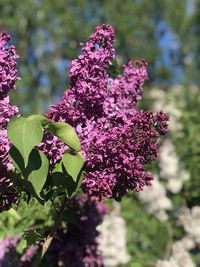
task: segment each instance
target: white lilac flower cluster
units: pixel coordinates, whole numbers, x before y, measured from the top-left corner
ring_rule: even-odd
[[[166,187],[170,192],[175,194],[176,193],[180,192],[185,181],[189,180],[190,178],[190,174],[181,166],[179,158],[177,154],[176,153],[175,148],[171,140],[167,139],[168,140],[165,140],[160,148],[159,158],[160,176],[166,180],[167,182]]]
[[[195,248],[200,242],[200,206],[193,206],[190,211],[190,209],[186,207],[182,208],[178,218],[179,222],[180,225],[183,226],[185,233],[185,237],[184,237],[180,240],[175,242],[172,246],[172,250],[171,257],[167,260],[158,260],[155,267],[172,267],[170,266],[177,267],[194,267],[196,266],[193,261],[189,252],[190,250]]]
[[[171,200],[167,197],[165,188],[160,182],[158,178],[159,177],[154,176],[153,186],[150,188],[145,188],[143,191],[139,192],[139,198],[144,204],[147,212],[151,214],[153,214],[161,221],[163,221],[167,220],[168,216],[166,211],[169,210],[171,210],[173,208]]]
[[[182,208],[179,217],[179,221],[182,226],[183,226],[184,230],[189,238],[199,245],[200,241],[200,206],[194,206],[190,209],[186,207]]]
[[[175,194],[180,192],[183,186],[184,182],[190,179],[190,174],[182,167],[174,146],[170,139],[165,140],[160,148],[159,159],[159,166],[160,170],[159,177],[155,177],[153,183],[153,188],[145,188],[143,191],[139,192],[139,199],[143,202],[148,213],[153,214],[161,221],[164,221],[168,219],[167,211],[172,209],[173,207],[171,200],[168,198],[167,193],[168,192]],[[161,178],[165,179],[166,184],[161,183]]]
[[[104,219],[101,225],[98,226],[98,230],[100,233],[100,235],[98,239],[99,245],[99,250],[101,250],[103,254],[103,258],[104,266],[108,267],[112,267],[117,266],[120,264],[126,264],[130,261],[130,256],[127,251],[126,238],[126,223],[124,219],[120,216],[120,205],[116,202],[113,209],[109,214],[105,215]]]
[[[183,228],[185,232],[185,236],[180,240],[175,242],[172,246],[172,250],[170,258],[167,260],[158,260],[155,267],[196,267],[195,263],[193,261],[189,251],[197,246],[199,246],[200,242],[200,206],[195,206],[190,209],[186,207],[182,208],[178,217],[178,219],[179,225],[183,226]]]
[[[181,164],[180,159],[178,156],[174,145],[170,139],[166,139],[161,146],[159,152],[159,179],[155,180],[151,190],[145,190],[141,192],[139,198],[144,202],[146,202],[147,211],[155,215],[160,220],[164,220],[168,218],[167,211],[171,203],[171,209],[173,208],[170,199],[167,196],[167,192],[174,194],[180,193],[184,183],[190,179],[190,173],[187,172]],[[182,208],[178,217],[178,224],[183,227],[185,234],[182,239],[174,242],[171,246],[170,258],[156,261],[155,267],[196,267],[191,256],[190,251],[200,244],[200,206],[195,206],[190,209],[187,207]],[[184,98],[182,97],[184,88],[181,86],[175,86],[166,91],[157,88],[153,88],[150,92],[150,99],[153,100],[153,108],[154,112],[161,109],[170,115],[169,129],[172,133],[178,130],[180,134],[183,127],[180,122],[181,114],[182,116],[181,110],[185,105]],[[190,90],[195,92],[195,87]],[[161,178],[163,182],[161,184]]]
[[[173,209],[172,201],[167,197],[168,193],[176,194],[180,192],[185,182],[190,179],[190,175],[186,169],[182,166],[174,145],[169,138],[164,141],[159,150],[159,173],[152,183],[153,184],[152,188],[146,188],[141,192],[139,194],[139,198],[144,204],[147,212],[154,215],[161,221],[164,221],[168,219],[167,211]],[[170,115],[169,129],[171,132],[183,129],[180,123],[181,111],[181,107],[184,107],[185,104],[183,99],[182,94],[184,88],[181,86],[175,86],[166,91],[164,91],[158,88],[154,88],[150,90],[149,96],[153,103],[152,107],[155,112],[161,109]]]
[[[168,114],[169,114],[170,118],[169,130],[172,131],[182,130],[182,126],[179,120],[181,116],[181,111],[180,107],[184,106],[184,103],[183,98],[180,97],[182,94],[184,88],[179,85],[177,85],[173,87],[166,91],[165,91],[160,88],[154,88],[150,91],[149,96],[152,101],[153,101],[153,105],[152,108],[154,112],[161,109],[162,110]]]
[[[172,252],[170,257],[169,260],[158,260],[155,267],[195,267],[195,265],[193,261],[189,252],[189,250],[193,248],[194,244],[193,244],[192,240],[187,237],[175,242],[172,246]]]

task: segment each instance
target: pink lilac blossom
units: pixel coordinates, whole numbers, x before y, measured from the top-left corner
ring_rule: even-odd
[[[144,166],[157,158],[158,138],[167,132],[167,126],[168,116],[161,112],[154,115],[150,112],[137,111],[137,103],[141,98],[144,82],[147,78],[147,64],[144,60],[140,61],[129,61],[127,65],[124,65],[124,71],[123,75],[118,75],[115,80],[108,77],[107,68],[115,56],[115,52],[113,48],[114,36],[114,31],[112,27],[107,25],[102,25],[97,27],[95,33],[91,35],[88,41],[83,48],[83,54],[71,62],[70,75],[71,86],[65,93],[60,103],[52,106],[50,111],[47,115],[48,118],[57,121],[63,121],[68,123],[75,127],[82,143],[82,150],[86,157],[87,161],[83,183],[83,190],[91,199],[100,201],[107,198],[111,198],[120,199],[129,190],[138,191],[142,190],[144,186],[149,186],[153,178],[151,173],[145,171]],[[57,160],[61,157],[64,150],[62,149],[55,154],[57,156],[51,155],[53,161]],[[53,140],[51,144],[55,147],[58,142]],[[50,155],[50,150],[45,149],[46,154]],[[48,139],[43,142],[48,142]]]
[[[71,200],[67,208],[70,218],[74,218],[74,220],[67,222],[67,227],[57,230],[57,237],[59,238],[54,239],[45,257],[45,261],[56,265],[60,264],[60,266],[76,267],[103,267],[102,255],[98,249],[98,245],[97,238],[99,234],[97,227],[102,221],[104,216],[107,212],[107,208],[101,203],[96,203],[93,201],[88,200],[87,196],[81,195],[83,196],[78,196]]]
[[[4,33],[0,33],[0,99],[3,99],[7,94],[10,89],[14,89],[16,81],[19,80],[18,72],[16,68],[16,59],[19,57],[16,53],[15,46],[13,45],[7,45],[8,41],[12,38],[8,35]]]

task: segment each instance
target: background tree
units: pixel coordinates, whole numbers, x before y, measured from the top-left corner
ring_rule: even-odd
[[[169,73],[167,69],[163,67],[162,62],[158,64],[160,54],[160,50],[156,35],[157,25],[162,17],[164,5],[163,1],[135,1],[127,0],[125,3],[121,1],[88,1],[79,0],[75,1],[67,0],[59,0],[55,2],[45,0],[40,2],[31,0],[23,1],[22,0],[16,1],[6,0],[0,3],[1,30],[8,31],[15,37],[18,51],[21,56],[20,65],[22,80],[18,83],[17,102],[22,108],[22,112],[26,113],[31,111],[38,113],[47,109],[49,104],[57,98],[65,88],[67,77],[62,74],[67,72],[70,62],[80,51],[80,41],[85,39],[95,26],[101,23],[108,23],[114,26],[117,32],[117,38],[116,47],[119,52],[119,60],[124,62],[131,58],[145,58],[151,67],[150,72],[150,83],[154,82],[158,76],[165,80]]]

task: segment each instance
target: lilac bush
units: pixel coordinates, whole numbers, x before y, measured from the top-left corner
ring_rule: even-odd
[[[20,115],[17,107],[10,104],[8,93],[10,89],[15,89],[15,83],[19,78],[16,66],[16,60],[18,56],[13,45],[9,46],[10,36],[1,33],[0,40],[0,211],[9,210],[11,206],[19,201],[18,191],[22,191],[28,198],[35,197],[41,205],[50,200],[54,203],[58,199],[60,209],[50,236],[45,237],[38,247],[33,246],[26,250],[21,258],[18,254],[18,266],[27,266],[34,257],[38,267],[46,251],[38,260],[40,247],[50,249],[43,260],[59,265],[73,267],[78,266],[89,267],[102,266],[102,256],[98,248],[97,237],[99,233],[96,228],[101,222],[106,211],[101,201],[108,199],[120,200],[130,190],[138,192],[146,186],[150,186],[153,179],[152,174],[145,169],[146,165],[157,158],[158,145],[160,136],[165,135],[167,131],[168,116],[161,112],[154,114],[148,111],[138,110],[137,104],[141,97],[145,80],[148,78],[146,61],[129,61],[123,68],[123,73],[114,78],[109,76],[109,69],[115,56],[115,50],[113,46],[115,39],[114,28],[108,25],[97,26],[95,33],[91,34],[88,41],[82,45],[82,54],[76,59],[72,61],[70,71],[70,88],[65,91],[60,103],[51,106],[50,110],[45,116],[35,115],[25,118]],[[1,251],[12,252],[16,248],[7,246],[9,247]],[[13,175],[17,176],[18,186],[13,181]],[[85,195],[77,193],[80,188]],[[69,217],[64,216],[67,212],[71,212]],[[2,256],[1,264],[6,257]]]

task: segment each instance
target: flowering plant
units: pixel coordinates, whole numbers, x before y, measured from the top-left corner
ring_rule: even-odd
[[[42,238],[36,231],[29,231],[28,238],[33,237],[32,242],[40,248],[32,250],[37,254],[33,261],[33,266],[38,266],[48,250],[58,249],[60,245],[55,243],[54,248],[49,247],[56,234],[67,239],[69,243],[65,246],[67,257],[59,254],[58,259],[63,262],[64,266],[102,266],[102,260],[97,256],[95,239],[97,234],[95,228],[105,213],[96,201],[100,202],[107,199],[121,200],[124,195],[130,190],[138,192],[146,186],[150,186],[153,179],[152,174],[144,169],[146,165],[157,158],[159,136],[166,135],[168,116],[161,112],[154,114],[148,111],[137,111],[137,103],[141,98],[144,82],[147,78],[147,64],[144,60],[140,61],[129,61],[127,65],[123,65],[123,73],[114,78],[109,77],[109,69],[115,56],[114,44],[114,29],[108,25],[100,25],[96,29],[82,48],[82,54],[76,59],[72,61],[70,71],[70,88],[66,90],[60,103],[51,106],[50,111],[44,115],[32,115],[26,118],[20,115],[18,108],[9,104],[8,90],[15,89],[15,83],[19,78],[16,68],[17,55],[14,46],[7,46],[7,41],[11,38],[5,34],[1,34],[0,45],[0,142],[0,187],[0,212],[10,209],[13,204],[19,203],[24,197],[28,204],[31,198],[35,198],[42,206],[50,202],[58,204],[59,210],[52,229],[42,231],[48,235]],[[79,239],[83,232],[79,231],[79,237],[75,234],[74,225],[71,215],[67,219],[66,230],[61,230],[60,225],[66,210],[74,210],[85,230],[92,223],[89,219],[97,221],[92,225],[93,232],[88,234],[92,236],[82,243]],[[78,263],[72,263],[69,253],[73,253],[77,245],[78,253],[76,257]],[[87,210],[92,205],[97,217],[90,216]],[[74,246],[70,244],[78,240]],[[83,251],[79,248],[83,246]],[[88,223],[84,223],[85,219]]]

